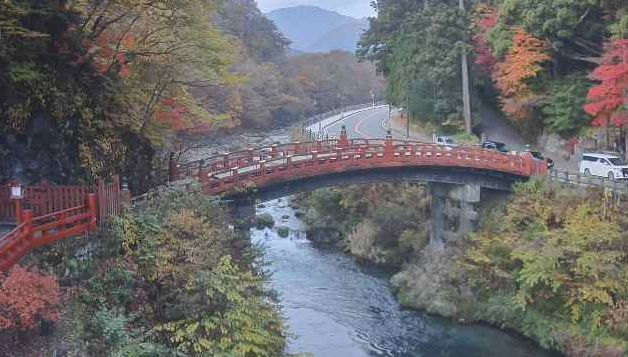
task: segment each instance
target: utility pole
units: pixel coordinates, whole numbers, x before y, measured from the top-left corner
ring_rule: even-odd
[[[463,48],[461,56],[462,76],[463,105],[463,112],[465,124],[465,129],[466,133],[471,134],[471,110],[469,80],[468,61],[466,48]],[[459,7],[464,14],[465,10],[464,0],[459,0]]]
[[[623,60],[625,75],[628,76],[628,52],[626,44],[624,44],[623,47]],[[628,160],[628,130],[625,130],[627,125],[625,125],[623,130],[624,136],[624,143],[625,147],[624,158],[626,160]],[[624,111],[628,112],[628,89],[626,92],[626,101],[624,105]]]
[[[409,99],[409,88],[406,92],[406,138],[409,139],[410,137],[410,109],[409,104],[410,106]]]

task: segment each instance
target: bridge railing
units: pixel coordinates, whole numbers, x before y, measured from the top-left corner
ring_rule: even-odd
[[[605,177],[586,175],[578,173],[574,173],[563,170],[554,169],[548,174],[548,178],[552,181],[569,186],[576,189],[599,188],[610,191],[616,194],[621,194],[623,195],[628,194],[628,182],[625,181],[611,180]]]
[[[298,142],[272,145],[267,147],[257,148],[253,148],[211,157],[183,164],[170,165],[170,171],[169,176],[171,182],[179,180],[194,178],[198,178],[202,172],[214,172],[235,167],[246,165],[257,159],[258,161],[267,158],[272,158],[285,155],[296,155],[313,151],[314,150],[324,150],[338,146],[338,139],[331,139],[313,142]]]

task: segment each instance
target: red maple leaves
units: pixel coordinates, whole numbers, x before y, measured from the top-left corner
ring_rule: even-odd
[[[76,36],[76,28],[70,27],[64,36],[65,42],[61,42],[57,43],[58,53],[66,55],[74,55],[74,59],[70,63],[77,65],[88,63],[96,72],[92,75],[96,77],[105,75],[112,73],[122,78],[128,77],[131,73],[131,64],[123,49],[133,46],[135,42],[135,38],[129,34],[121,35],[105,32],[101,34],[95,39],[84,38],[81,43],[81,48],[76,48],[73,52],[67,42],[71,42],[70,39]]]
[[[619,127],[628,125],[628,113],[623,105],[628,104],[627,96],[628,88],[628,39],[613,41],[606,46],[604,55],[602,59],[602,64],[592,72],[592,78],[600,82],[597,86],[592,87],[589,91],[587,96],[588,104],[585,105],[584,110],[595,119],[591,122],[595,126],[599,126],[604,127],[610,124]]]
[[[25,331],[33,328],[39,320],[44,319],[55,321],[58,319],[58,308],[60,301],[60,293],[58,283],[55,277],[47,276],[28,271],[20,266],[15,266],[11,271],[7,278],[0,278],[0,331],[16,329]]]
[[[156,120],[160,123],[165,124],[169,126],[171,130],[176,131],[183,131],[189,128],[189,124],[186,118],[186,114],[188,110],[186,106],[171,98],[165,98],[161,100],[161,104],[162,110],[156,113]]]
[[[486,39],[487,33],[498,24],[498,17],[497,10],[492,6],[485,4],[481,4],[476,7],[476,13],[478,17],[474,22],[477,32],[473,39],[475,45],[476,57],[474,62],[484,75],[491,76],[498,61],[496,57],[493,55]]]

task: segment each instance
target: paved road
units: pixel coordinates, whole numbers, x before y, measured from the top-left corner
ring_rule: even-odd
[[[519,151],[523,149],[525,145],[523,138],[518,134],[516,130],[512,125],[503,115],[493,108],[486,105],[482,105],[479,110],[479,114],[482,119],[482,126],[485,137],[486,136],[487,140],[501,142],[505,143],[510,149]]]
[[[321,126],[324,135],[328,134],[331,137],[337,137],[340,133],[342,125],[346,125],[347,135],[350,138],[385,138],[387,134],[389,114],[389,106],[379,106],[377,107],[348,113],[343,117],[342,115],[333,117],[325,120]],[[405,135],[397,132],[393,132],[393,137],[399,139],[405,139]],[[309,127],[316,133],[318,130],[318,123]],[[393,109],[390,115],[396,115],[395,109]]]

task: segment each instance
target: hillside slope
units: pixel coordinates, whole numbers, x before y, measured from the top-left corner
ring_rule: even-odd
[[[350,52],[355,52],[359,40],[362,33],[368,28],[369,24],[367,19],[360,19],[343,25],[324,34],[308,48],[308,52],[329,52],[335,50],[342,50]]]
[[[266,16],[275,23],[277,27],[292,43],[291,48],[303,52],[313,52],[339,50],[354,52],[360,35],[367,26],[367,22],[363,19],[358,19],[343,15],[314,6],[299,6],[275,10],[267,13]]]

